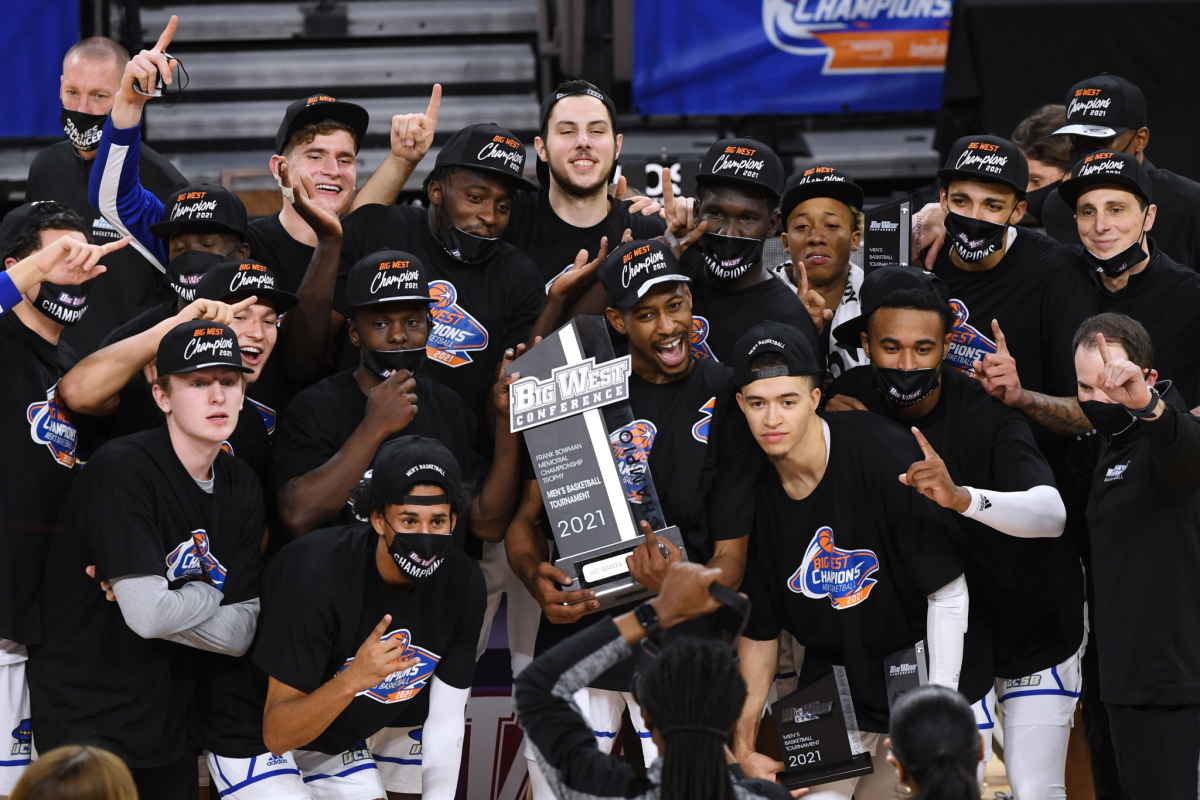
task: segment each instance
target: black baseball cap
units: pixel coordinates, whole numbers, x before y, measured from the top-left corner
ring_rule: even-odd
[[[356,308],[393,302],[412,301],[433,302],[429,289],[427,271],[420,259],[410,253],[394,250],[381,250],[367,255],[355,264],[348,274],[347,294],[351,310]]]
[[[766,321],[749,329],[734,346],[730,363],[734,370],[734,384],[739,390],[754,381],[781,376],[804,376],[824,373],[825,361],[813,339],[794,327],[785,323]],[[751,372],[750,363],[753,357],[763,353],[778,353],[784,358],[786,366],[768,368]]]
[[[34,201],[19,206],[5,215],[0,225],[0,258],[8,257],[9,252],[23,235],[49,217],[70,212],[68,207],[55,201]]]
[[[657,240],[639,240],[623,244],[606,258],[600,269],[600,279],[606,291],[608,307],[630,308],[655,286],[664,283],[690,283],[690,279],[681,270],[678,261],[669,248]]]
[[[435,163],[435,169],[454,166],[467,168],[488,174],[503,176],[515,182],[516,188],[533,190],[538,187],[523,176],[526,160],[526,148],[512,133],[494,123],[483,123],[462,128],[452,136],[440,150]]]
[[[281,314],[293,308],[298,302],[296,295],[278,288],[278,282],[274,273],[264,265],[254,260],[241,260],[220,263],[203,275],[195,288],[195,297],[222,302],[231,302],[244,297],[255,296],[260,300],[269,300],[274,303],[276,312]]]
[[[1143,198],[1148,204],[1153,202],[1153,187],[1149,174],[1134,155],[1117,151],[1099,151],[1082,158],[1075,164],[1070,178],[1061,182],[1058,192],[1073,210],[1077,205],[1079,197],[1091,187],[1104,184],[1118,185]]]
[[[861,312],[859,316],[846,321],[836,327],[832,332],[834,339],[845,348],[854,349],[861,347],[861,333],[865,332],[869,317],[883,305],[883,301],[894,292],[905,290],[933,290],[944,300],[948,301],[948,292],[943,281],[933,273],[918,267],[891,265],[877,268],[866,275],[859,291]]]
[[[197,319],[177,325],[163,337],[158,346],[156,366],[158,375],[181,374],[212,367],[229,367],[245,373],[253,373],[254,369],[243,366],[238,340],[232,328],[219,323]]]
[[[784,192],[785,172],[782,161],[766,144],[750,138],[719,139],[707,151],[695,179],[696,186],[713,185],[729,185],[760,189],[777,198]]]
[[[1136,129],[1147,126],[1147,114],[1144,96],[1138,87],[1124,78],[1105,73],[1077,83],[1068,91],[1066,101],[1066,125],[1050,135],[1074,135],[1104,139],[1113,137],[1131,128]]]
[[[553,107],[560,101],[570,96],[585,95],[600,100],[607,110],[615,137],[617,133],[617,113],[615,103],[605,92],[587,81],[578,80],[565,83],[550,93],[542,100],[539,117],[539,127],[541,134],[545,137],[547,124]],[[543,187],[549,187],[550,183],[549,165],[538,157],[535,167],[538,180]]]
[[[1009,140],[990,134],[964,137],[957,140],[951,149],[944,168],[937,172],[938,179],[948,184],[955,180],[978,181],[1003,184],[1012,187],[1020,198],[1024,197],[1028,184],[1028,163],[1018,147]]]
[[[780,220],[785,224],[795,207],[809,199],[822,197],[835,199],[854,209],[862,210],[864,202],[864,192],[848,174],[834,168],[821,166],[814,166],[792,175],[786,181],[780,204]]]
[[[164,220],[149,226],[150,232],[160,238],[169,241],[172,236],[188,232],[215,232],[231,234],[245,241],[247,226],[247,212],[241,199],[233,192],[220,185],[201,184],[188,186],[172,193],[172,200]]]
[[[377,451],[373,461],[370,482],[371,505],[401,504],[432,505],[446,503],[453,505],[462,493],[462,481],[460,467],[453,454],[440,441],[416,435],[407,435],[384,443]],[[413,496],[408,494],[412,487],[422,484],[430,484],[442,487],[446,497],[430,496]]]
[[[360,146],[368,128],[369,114],[362,106],[340,100],[325,94],[316,94],[295,101],[288,106],[275,138],[275,154],[281,155],[295,132],[306,125],[332,120],[346,125],[354,131],[356,152]]]

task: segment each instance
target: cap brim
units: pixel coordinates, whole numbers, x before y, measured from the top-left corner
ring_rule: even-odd
[[[276,312],[281,314],[294,308],[298,303],[298,297],[291,293],[278,289],[251,289],[247,290],[241,290],[226,295],[218,300],[224,302],[233,298],[242,298],[254,296],[260,300],[269,300],[274,303]]]
[[[537,184],[518,174],[498,168],[485,166],[474,163],[448,163],[440,166],[464,168],[487,175],[503,178],[513,182],[518,190],[529,190],[534,191],[540,188]]]
[[[857,316],[837,326],[831,332],[836,342],[849,349],[857,349],[862,347],[861,334],[866,331],[866,321],[864,317]]]
[[[1062,181],[1057,188],[1060,196],[1074,212],[1080,196],[1086,192],[1092,187],[1100,185],[1114,185],[1124,187],[1132,193],[1150,202],[1145,191],[1133,178],[1124,175],[1102,174],[1097,174]]]
[[[1108,139],[1118,135],[1128,129],[1127,127],[1115,128],[1100,126],[1080,124],[1070,124],[1054,131],[1050,136],[1067,135],[1076,135],[1088,137]]]
[[[186,231],[220,232],[240,237],[240,241],[244,241],[247,233],[222,223],[207,221],[176,220],[159,222],[149,226],[149,230],[152,234],[168,242],[171,236]]]
[[[296,114],[286,130],[282,141],[276,141],[276,154],[281,155],[296,130],[309,124],[326,120],[332,120],[347,125],[356,133],[357,145],[360,149],[369,125],[369,114],[363,106],[343,101],[337,101],[332,103],[318,103],[307,107]]]
[[[708,174],[696,175],[695,182],[696,186],[709,186],[728,185],[755,189],[761,192],[767,192],[778,199],[780,192],[762,182],[740,177]]]
[[[647,281],[640,286],[636,292],[629,293],[615,303],[613,307],[622,308],[631,307],[648,294],[651,289],[658,285],[666,283],[680,283],[691,284],[691,279],[685,275],[677,274],[667,274],[658,276]]]
[[[359,303],[351,303],[351,310],[400,302],[419,302],[432,303],[437,302],[430,296],[402,296],[398,297],[391,297]]]
[[[830,198],[861,211],[864,203],[865,197],[861,187],[851,183],[835,181],[824,181],[798,185],[785,192],[780,203],[781,223],[785,224],[796,207],[807,200],[817,198]]]
[[[187,365],[186,369],[181,369],[166,371],[158,371],[158,375],[169,374],[185,374],[209,368],[218,367],[234,369],[247,374],[255,372],[254,368],[248,368],[241,364],[234,365],[226,362],[211,362],[197,365]]]
[[[975,172],[951,169],[942,169],[937,172],[937,178],[948,183],[957,180],[985,183],[995,183],[1007,186],[1017,192],[1018,197],[1022,197],[1026,194],[1027,186],[1018,186],[1009,180],[998,176],[985,175]]]

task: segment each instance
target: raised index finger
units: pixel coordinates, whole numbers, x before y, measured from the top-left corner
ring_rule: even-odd
[[[658,540],[653,531],[650,525],[647,521],[643,520],[639,523],[641,530],[645,537],[646,543],[652,553],[659,553],[659,545]]]
[[[912,426],[911,430],[916,438],[923,453],[927,459],[936,459],[938,457],[935,451],[918,428]]]
[[[1106,365],[1111,361],[1111,354],[1104,337],[1103,333],[1097,333],[1096,340],[1098,352],[1102,359],[1102,362]]]
[[[797,279],[797,295],[803,300],[808,291],[808,282],[806,269],[803,261],[801,258],[794,266]]]
[[[997,353],[1001,355],[1009,355],[1004,335],[1001,330],[997,320],[993,319],[992,322],[992,328],[994,335],[997,348]]]
[[[170,43],[176,30],[178,22],[178,16],[172,15],[166,27],[160,36],[153,50],[155,52],[164,52],[166,48]]]
[[[663,206],[668,216],[674,218],[675,214],[675,203],[673,191],[673,185],[670,176],[670,172],[669,168],[663,168],[660,180],[663,196]]]
[[[442,92],[442,88],[440,84],[434,84],[426,114],[427,119],[431,125],[436,125],[437,116],[440,108],[440,103]]]

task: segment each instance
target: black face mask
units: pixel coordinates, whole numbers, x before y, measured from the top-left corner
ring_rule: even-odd
[[[87,291],[81,286],[61,285],[43,281],[40,285],[35,307],[44,315],[64,327],[71,327],[79,322],[87,309]]]
[[[171,289],[184,300],[190,303],[195,300],[196,288],[203,276],[215,266],[230,259],[234,253],[226,255],[199,251],[189,250],[172,259],[168,264],[166,270],[166,280]]]
[[[406,579],[416,584],[426,581],[443,563],[445,550],[453,543],[453,536],[447,534],[407,533],[394,532],[394,537],[387,550]]]
[[[401,370],[407,370],[413,377],[419,372],[427,360],[427,350],[423,347],[411,349],[387,351],[375,350],[367,350],[364,356],[365,366],[385,381],[392,373]]]
[[[705,233],[694,246],[704,259],[707,268],[716,278],[730,280],[740,277],[761,260],[763,247],[763,240],[709,233]]]
[[[1116,403],[1106,403],[1094,400],[1079,401],[1080,408],[1096,431],[1107,438],[1111,438],[1125,431],[1136,422],[1136,418],[1129,414],[1124,405]]]
[[[927,397],[938,387],[940,380],[940,367],[908,370],[872,366],[873,377],[877,388],[888,401],[896,405],[906,407],[914,405]]]
[[[1090,268],[1111,278],[1115,278],[1145,260],[1148,256],[1141,243],[1145,236],[1144,229],[1142,235],[1129,246],[1117,254],[1106,259],[1098,257],[1085,248],[1082,254],[1085,261]],[[1148,211],[1147,207],[1143,221],[1143,230]]]
[[[1001,249],[1008,229],[1008,223],[1000,224],[965,216],[951,211],[946,217],[944,224],[950,240],[959,257],[966,263],[977,263]]]
[[[451,225],[439,232],[439,238],[446,252],[460,262],[470,265],[478,265],[483,264],[493,257],[500,247],[500,239],[482,237],[469,233]]]
[[[1061,184],[1061,179],[1035,190],[1027,192],[1025,198],[1027,207],[1025,217],[1021,220],[1021,225],[1035,225],[1041,223],[1044,204],[1049,194]]]
[[[60,122],[66,135],[77,150],[87,152],[93,151],[97,149],[103,127],[109,115],[90,114],[78,111],[69,110],[64,107],[60,115]]]

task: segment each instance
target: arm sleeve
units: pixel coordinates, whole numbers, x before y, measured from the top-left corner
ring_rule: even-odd
[[[254,638],[259,610],[259,600],[255,598],[241,603],[220,606],[212,617],[198,625],[170,636],[162,637],[171,641],[198,649],[238,657],[246,653]]]
[[[24,297],[21,291],[17,288],[8,272],[0,272],[0,314],[2,314],[21,302]]]
[[[150,233],[150,226],[165,219],[165,210],[162,202],[142,186],[139,180],[140,140],[141,126],[125,129],[114,129],[110,117],[104,126],[89,181],[89,201],[114,228],[120,236],[132,235],[131,246],[161,272],[165,272],[165,266],[168,260],[166,242]]]
[[[1163,413],[1158,419],[1141,421],[1144,430],[1157,462],[1160,484],[1173,499],[1180,500],[1192,496],[1200,487],[1200,418],[1178,410],[1168,403]]]
[[[559,800],[583,800],[601,797],[637,797],[650,787],[646,779],[638,777],[630,765],[599,751],[591,726],[585,721],[573,700],[573,694],[611,667],[627,658],[633,651],[611,619],[605,619],[565,640],[534,660],[514,681],[514,695],[519,721],[549,785]]]
[[[206,622],[218,612],[222,598],[221,592],[211,585],[200,581],[187,582],[179,590],[171,590],[165,577],[156,575],[133,575],[112,579],[112,588],[123,617],[130,629],[144,639],[158,638],[167,639]]]
[[[428,716],[423,726],[421,770],[423,800],[454,800],[457,789],[465,730],[465,710],[470,692],[470,688],[454,688],[444,683],[435,675],[431,681]]]
[[[963,515],[1011,536],[1022,538],[1055,538],[1062,535],[1066,521],[1066,508],[1056,487],[1041,485],[1023,491],[1005,492],[978,489],[968,486],[963,486],[971,495],[971,504]]]
[[[930,664],[929,682],[957,690],[963,654],[963,637],[968,627],[969,597],[965,577],[961,575],[928,597],[927,624],[927,634]]]

